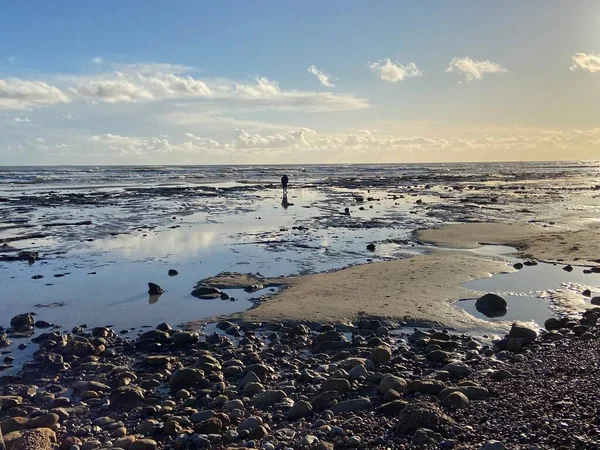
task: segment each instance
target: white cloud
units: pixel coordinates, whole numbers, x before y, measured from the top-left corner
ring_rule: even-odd
[[[448,67],[446,68],[445,73],[455,73],[464,74],[466,81],[481,80],[486,73],[503,73],[508,71],[499,64],[488,60],[484,61],[475,61],[468,57],[460,58],[454,57],[450,62]]]
[[[381,79],[390,82],[394,82],[401,81],[409,77],[419,77],[423,75],[422,70],[417,67],[415,63],[411,62],[405,65],[400,64],[396,62],[392,62],[389,58],[385,58],[369,65],[370,70],[374,73]]]
[[[139,74],[129,75],[117,72],[113,78],[104,78],[94,79],[83,83],[72,91],[86,99],[108,103],[146,101],[168,98],[197,97],[209,97],[211,92],[204,82],[189,77],[183,77],[172,74],[160,74],[150,77]]]
[[[331,76],[319,70],[315,65],[312,65],[306,70],[310,73],[316,76],[322,86],[331,87],[335,86],[335,85],[331,83]]]
[[[93,58],[91,61],[92,63],[100,65],[104,63],[104,59],[103,58],[98,56],[98,57]]]
[[[0,79],[0,109],[25,109],[36,106],[57,104],[60,103],[66,103],[70,101],[69,97],[61,90],[42,81],[29,81],[16,78],[9,78],[5,79]]]
[[[589,54],[581,53],[577,53],[572,56],[573,63],[570,67],[571,72],[580,69],[586,70],[592,73],[600,71],[600,54],[593,52]]]

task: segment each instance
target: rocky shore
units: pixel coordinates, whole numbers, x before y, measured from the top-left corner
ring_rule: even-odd
[[[161,449],[330,449],[353,448],[378,449],[600,449],[600,423],[596,404],[600,329],[596,325],[600,309],[593,308],[579,318],[550,319],[541,333],[522,324],[514,324],[506,337],[500,339],[452,334],[443,330],[396,330],[377,320],[362,319],[352,327],[325,325],[309,327],[301,323],[218,323],[216,332],[174,329],[165,323],[154,328],[118,332],[106,327],[78,327],[67,333],[52,330],[36,334],[34,340],[40,348],[16,376],[4,376],[0,384],[0,426],[8,450],[43,449],[85,450],[102,449],[146,450]],[[33,317],[25,313],[11,322],[22,333],[34,326]]]

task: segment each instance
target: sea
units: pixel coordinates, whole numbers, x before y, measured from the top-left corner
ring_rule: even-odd
[[[8,327],[11,316],[33,311],[37,318],[67,330],[79,325],[97,326],[109,325],[123,331],[164,322],[176,325],[242,311],[275,293],[273,288],[251,293],[240,290],[226,291],[233,300],[200,300],[190,294],[197,282],[225,271],[276,276],[318,273],[371,262],[410,257],[432,249],[416,239],[415,230],[457,222],[482,221],[537,222],[574,230],[600,218],[600,162],[570,161],[566,162],[414,164],[243,166],[102,166],[0,167],[0,326]],[[522,309],[517,318],[540,322],[552,312],[547,291],[569,283],[577,290],[582,281],[547,267],[528,284],[522,280],[506,281],[493,289],[514,297]],[[160,285],[165,291],[159,298],[148,295],[148,282]],[[36,260],[9,260],[22,252],[36,252]],[[279,179],[286,173],[291,181],[285,199]],[[523,297],[535,303],[523,308]],[[486,290],[486,285],[476,284],[473,290]],[[464,309],[478,315],[468,304]],[[375,252],[366,247],[375,243]],[[169,277],[169,269],[179,273]]]

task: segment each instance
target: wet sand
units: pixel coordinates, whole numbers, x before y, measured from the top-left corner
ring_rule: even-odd
[[[505,245],[515,247],[523,257],[533,258],[544,261],[569,263],[583,265],[597,265],[600,261],[600,221],[588,225],[578,230],[569,230],[557,227],[542,227],[537,225],[527,224],[475,223],[452,224],[437,228],[419,231],[418,236],[422,241],[445,247],[458,248],[474,248],[483,244],[490,244]]]
[[[489,327],[489,323],[478,319],[453,306],[453,302],[466,296],[472,296],[472,292],[460,287],[464,282],[511,269],[505,262],[459,251],[437,251],[430,254],[395,261],[366,264],[328,273],[283,278],[271,281],[285,284],[288,288],[261,303],[258,307],[235,315],[235,317],[247,321],[299,321],[311,323],[338,323],[349,324],[363,318],[378,318],[393,322],[404,322],[410,325],[431,326],[435,325],[460,329]],[[494,324],[499,328],[504,328],[501,324]]]
[[[465,223],[447,225],[437,228],[419,231],[417,235],[422,241],[456,250],[436,250],[428,254],[401,260],[363,265],[328,273],[282,278],[276,281],[287,286],[286,290],[263,302],[256,308],[234,315],[246,321],[286,321],[297,320],[312,323],[351,323],[361,318],[377,318],[417,325],[436,325],[458,329],[490,327],[490,323],[473,317],[453,305],[457,299],[473,296],[473,292],[459,287],[468,281],[513,269],[504,261],[459,250],[475,248],[484,244],[514,246],[521,257],[585,265],[597,265],[600,257],[600,226],[594,225],[575,231],[565,231],[528,224]],[[567,296],[561,299],[573,310],[573,304],[578,304],[580,311],[586,305]],[[494,326],[501,328],[508,324],[495,323]]]

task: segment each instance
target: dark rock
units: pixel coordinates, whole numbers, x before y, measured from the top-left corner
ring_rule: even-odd
[[[520,270],[525,266],[521,263],[515,263],[513,266],[515,269]]]
[[[574,270],[572,266],[570,265],[566,265],[568,266],[563,267],[563,270],[568,272],[572,272]]]
[[[528,325],[523,323],[513,323],[510,331],[508,337],[517,339],[523,338],[526,343],[531,343],[537,339],[537,332]]]
[[[587,297],[591,297],[591,293],[590,289],[585,289],[582,293],[582,295]]]
[[[399,415],[399,419],[395,429],[396,434],[403,436],[412,436],[419,428],[427,428],[436,431],[442,431],[451,428],[455,423],[453,419],[445,414],[437,405],[426,400],[416,399],[405,407]]]
[[[118,393],[111,401],[110,407],[115,410],[124,409],[129,409],[134,408],[142,403],[143,403],[145,397],[140,389],[127,389]]]
[[[371,244],[368,244],[366,248],[367,248],[368,251],[374,252],[376,249],[376,245],[373,243],[369,243]]]
[[[164,291],[160,286],[154,283],[149,282],[148,284],[149,290],[148,288],[148,293],[151,295],[160,295],[165,292]]]
[[[600,305],[600,296],[596,296],[591,298],[591,304],[596,305]]]
[[[174,269],[169,269],[168,274],[169,276],[174,277],[172,276],[177,276],[179,273],[180,272]]]
[[[505,314],[507,309],[507,304],[506,300],[501,297],[497,295],[492,293],[488,293],[477,299],[475,306],[478,311],[489,317],[495,317],[500,316]]]
[[[25,326],[32,327],[34,326],[34,320],[33,315],[29,313],[20,314],[13,317],[10,322],[11,327],[17,330]]]
[[[206,286],[201,286],[194,289],[191,293],[191,295],[197,298],[202,299],[212,299],[219,298],[222,292],[217,288]]]

